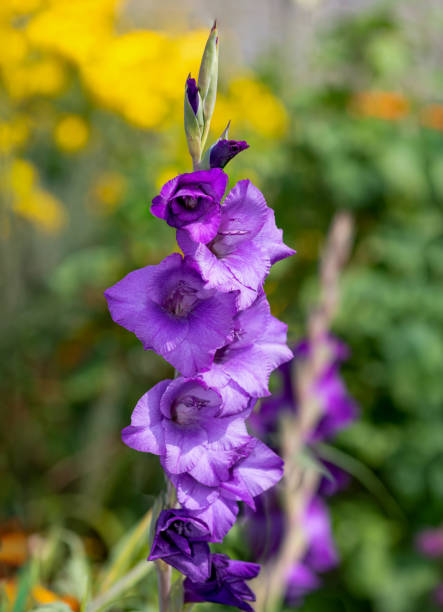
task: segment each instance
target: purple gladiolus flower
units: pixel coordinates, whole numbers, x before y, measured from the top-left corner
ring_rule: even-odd
[[[180,175],[169,181],[162,188],[160,194],[153,199],[151,209],[152,214],[166,221],[170,226],[185,230],[196,243],[205,243],[210,241],[216,236],[221,218],[221,207],[220,203],[225,191],[228,179],[227,175],[220,169],[215,168],[207,171],[198,171]]]
[[[223,401],[216,389],[211,388],[200,378],[179,378],[173,380],[166,380],[157,384],[140,399],[133,412],[130,425],[122,430],[122,439],[127,445],[137,450],[160,455],[163,467],[170,474],[187,474],[198,482],[208,486],[215,486],[229,478],[231,468],[244,453],[244,448],[251,439],[245,425],[245,419],[250,411],[250,406],[246,405],[241,413],[223,417]]]
[[[215,487],[205,486],[189,474],[182,474],[178,476],[170,474],[171,479],[177,490],[177,497],[180,504],[192,511],[208,525],[214,537],[214,541],[221,541],[234,523],[238,512],[237,502],[242,501],[255,509],[254,498],[277,483],[283,475],[283,460],[258,439],[250,438],[249,442],[239,449],[236,463],[232,465],[227,478]]]
[[[433,596],[432,598],[436,605],[440,606],[438,607],[443,607],[443,583],[439,583],[435,588],[433,592]]]
[[[416,541],[416,547],[424,556],[431,558],[438,558],[443,557],[443,528],[431,528],[421,531],[418,535]]]
[[[271,489],[255,498],[255,510],[245,507],[245,514],[247,518],[247,535],[251,552],[254,558],[261,561],[269,560],[277,553],[280,547],[284,536],[285,524],[284,515],[279,497],[275,489]]]
[[[191,513],[183,509],[168,509],[161,512],[156,523],[154,540],[148,560],[162,559],[194,581],[204,581],[209,579],[211,568],[209,543],[211,536],[208,526],[200,519],[193,517]]]
[[[210,168],[224,168],[230,160],[243,150],[244,150],[250,147],[246,141],[240,141],[220,139],[211,147],[209,155],[209,162]]]
[[[216,350],[224,346],[231,336],[236,309],[235,304],[236,298],[235,294],[223,294],[211,289],[204,288],[204,283],[198,273],[187,265],[179,254],[172,254],[164,259],[159,265],[149,266],[131,272],[105,293],[113,320],[135,334],[141,341],[146,350],[154,350],[163,357],[185,376],[191,376],[210,367]]]
[[[303,521],[308,542],[307,553],[303,562],[315,571],[325,572],[336,566],[338,562],[338,558],[331,530],[329,514],[326,506],[320,498],[317,496],[312,498],[306,509]]]
[[[334,464],[322,459],[321,462],[325,467],[328,473],[328,476],[323,476],[319,484],[318,493],[323,496],[331,496],[344,489],[348,486],[351,480],[350,474]]]
[[[320,585],[320,581],[317,575],[307,566],[302,563],[297,563],[292,566],[287,576],[287,583],[286,600],[292,605],[299,605],[304,596],[310,592],[317,589]]]
[[[276,228],[273,210],[268,207],[262,193],[248,180],[241,180],[230,192],[226,198],[221,209],[221,218],[219,226],[211,241],[198,241],[184,231],[177,231],[177,241],[186,256],[207,282],[209,287],[214,287],[221,291],[239,290],[239,308],[244,309],[253,303],[272,264],[295,253],[282,242],[282,230]]]
[[[255,578],[259,574],[260,566],[254,563],[230,560],[227,555],[219,554],[211,554],[211,576],[206,582],[196,582],[188,578],[184,581],[184,599],[185,603],[196,602],[212,602],[236,607],[246,612],[253,612],[253,608],[246,602],[255,600],[255,595],[247,585],[245,581]]]
[[[262,292],[250,307],[238,313],[234,321],[234,338],[215,353],[213,364],[210,370],[201,375],[209,385],[217,387],[222,395],[229,393],[229,389],[240,388],[246,393],[254,397],[266,396],[270,395],[268,388],[269,378],[272,371],[280,365],[292,358],[292,353],[286,344],[287,325],[272,316],[270,312],[270,308],[265,296]]]
[[[322,412],[322,417],[314,431],[310,435],[310,441],[318,441],[331,438],[340,430],[351,424],[357,416],[358,410],[356,402],[349,394],[339,372],[340,363],[349,355],[346,345],[329,335],[324,341],[325,346],[331,353],[330,361],[325,366],[324,370],[318,378],[312,390],[314,396],[321,406]],[[262,402],[259,411],[252,415],[251,421],[254,431],[258,434],[271,434],[278,430],[278,422],[284,412],[296,412],[298,400],[292,382],[293,368],[309,355],[311,348],[307,340],[302,340],[294,350],[295,357],[294,362],[283,364],[279,369],[282,382],[282,390],[274,396]]]

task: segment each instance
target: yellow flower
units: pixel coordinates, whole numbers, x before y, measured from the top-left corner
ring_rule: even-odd
[[[11,121],[0,121],[0,153],[6,154],[11,152],[25,143],[28,138],[30,129],[30,121],[25,115],[16,115],[9,120]]]
[[[10,167],[9,180],[9,184],[13,194],[17,198],[22,198],[26,197],[31,193],[36,181],[36,171],[33,165],[25,159],[14,159]]]
[[[0,29],[0,37],[2,41],[2,51],[0,55],[0,65],[5,66],[22,62],[26,56],[28,51],[28,44],[25,36],[23,32],[13,28],[8,25],[1,24]]]
[[[226,125],[226,117],[231,118],[233,125],[245,125],[255,132],[266,138],[277,138],[283,135],[288,125],[288,116],[284,105],[273,94],[267,86],[248,76],[249,77],[238,77],[230,82],[227,95],[220,95],[217,100],[216,113],[213,120],[213,128],[216,133],[222,132]]]
[[[49,233],[57,232],[65,223],[66,219],[65,212],[60,202],[48,192],[42,189],[36,188],[29,196],[16,200],[13,208],[16,213],[25,218],[34,224],[40,229]]]
[[[51,0],[47,4],[47,8],[36,15],[27,26],[26,31],[30,41],[37,47],[54,51],[71,60],[80,63],[90,61],[95,50],[100,51],[108,38],[112,36],[114,23],[117,0]]]
[[[88,125],[81,116],[72,114],[66,116],[59,121],[56,126],[54,132],[54,139],[58,147],[62,150],[68,152],[75,152],[85,147],[88,141],[90,132]]]
[[[27,219],[41,229],[51,233],[60,229],[66,220],[66,214],[61,203],[53,196],[38,185],[38,176],[35,168],[29,161],[22,159],[14,159],[9,169],[6,182],[10,190],[12,198],[12,208],[15,213]]]
[[[96,197],[104,206],[110,213],[121,200],[124,195],[126,188],[126,181],[123,175],[116,172],[108,172],[99,177],[94,187],[94,193]]]

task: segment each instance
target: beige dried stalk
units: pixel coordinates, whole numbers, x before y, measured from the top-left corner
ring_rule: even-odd
[[[282,500],[285,517],[285,536],[277,556],[264,566],[260,576],[253,586],[257,596],[256,612],[271,612],[277,610],[285,594],[288,572],[292,566],[301,560],[306,550],[306,544],[303,526],[303,515],[310,500],[316,492],[321,474],[315,467],[300,459],[307,439],[316,426],[321,416],[321,407],[313,391],[315,383],[321,375],[331,358],[328,346],[324,341],[339,305],[339,278],[342,270],[348,259],[353,239],[353,221],[351,215],[345,211],[334,215],[320,263],[320,293],[318,303],[308,316],[307,333],[310,349],[309,354],[302,364],[298,364],[294,381],[297,400],[297,414],[284,419],[281,428],[281,442],[282,454],[285,461],[285,474],[282,484]]]

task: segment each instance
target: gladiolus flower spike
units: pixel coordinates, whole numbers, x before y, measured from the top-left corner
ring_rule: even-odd
[[[129,425],[122,430],[124,444],[138,451],[158,455],[162,466],[177,503],[162,509],[156,521],[150,558],[171,565],[185,576],[183,597],[189,602],[210,601],[252,610],[248,602],[256,599],[245,581],[258,575],[260,565],[231,560],[225,555],[211,553],[209,542],[221,542],[236,520],[241,501],[254,510],[256,497],[276,484],[283,475],[283,461],[276,453],[248,432],[246,422],[258,398],[269,395],[268,384],[270,373],[294,356],[286,343],[287,326],[271,315],[263,285],[273,263],[294,254],[294,250],[284,244],[281,230],[277,228],[273,210],[267,205],[264,195],[247,178],[237,183],[222,202],[229,179],[222,169],[235,155],[248,147],[247,142],[227,140],[227,129],[201,160],[216,97],[218,62],[218,35],[215,23],[205,48],[197,83],[190,75],[185,86],[185,130],[194,171],[172,178],[152,201],[151,212],[176,230],[177,241],[185,256],[174,253],[157,265],[151,265],[131,272],[105,293],[113,320],[135,334],[145,349],[155,351],[175,368],[175,379],[161,381],[143,395],[135,407]]]

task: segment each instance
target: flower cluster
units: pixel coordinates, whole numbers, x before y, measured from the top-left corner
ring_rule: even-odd
[[[272,211],[261,192],[248,180],[240,181],[223,200],[229,178],[222,169],[229,160],[248,146],[245,142],[228,140],[226,131],[201,160],[201,145],[213,106],[214,68],[211,63],[216,56],[218,40],[214,26],[207,43],[197,86],[191,76],[187,80],[185,98],[185,125],[190,152],[199,169],[178,176],[166,183],[152,202],[151,213],[176,229],[178,243],[184,255],[174,253],[158,264],[133,271],[105,293],[113,320],[135,334],[146,349],[156,351],[176,369],[176,378],[159,382],[140,399],[133,412],[130,425],[122,431],[123,442],[139,451],[157,454],[167,477],[175,488],[179,508],[164,509],[157,520],[151,559],[161,559],[185,574],[184,590],[186,602],[213,601],[249,610],[254,596],[244,581],[258,575],[259,565],[229,560],[225,555],[211,554],[208,542],[221,542],[236,520],[239,501],[255,510],[255,498],[278,482],[283,475],[283,461],[276,453],[248,432],[246,424],[257,398],[269,395],[268,385],[270,373],[293,356],[286,343],[287,326],[272,316],[263,288],[264,281],[274,263],[295,253],[283,241]]]
[[[347,483],[348,475],[334,465],[324,462],[329,477],[322,478],[304,510],[302,519],[305,550],[303,557],[294,561],[287,574],[286,595],[289,602],[296,603],[307,593],[317,588],[321,584],[317,574],[331,569],[339,562],[332,535],[328,510],[323,498],[334,493]],[[338,431],[351,424],[357,414],[357,405],[349,394],[339,373],[339,365],[348,355],[347,347],[335,337],[327,336],[322,341],[323,347],[329,356],[312,390],[320,406],[320,418],[315,428],[309,432],[306,442],[310,444],[331,439]],[[294,363],[297,369],[303,367],[303,362],[311,353],[310,343],[304,339],[294,349],[295,358],[293,362],[287,362],[279,368],[281,383],[280,392],[262,402],[259,410],[250,417],[253,431],[270,440],[271,445],[275,446],[276,435],[283,415],[297,414],[298,400],[294,378]],[[257,511],[248,523],[248,535],[255,559],[270,560],[278,553],[285,535],[284,513],[277,492],[273,489],[256,499]]]

